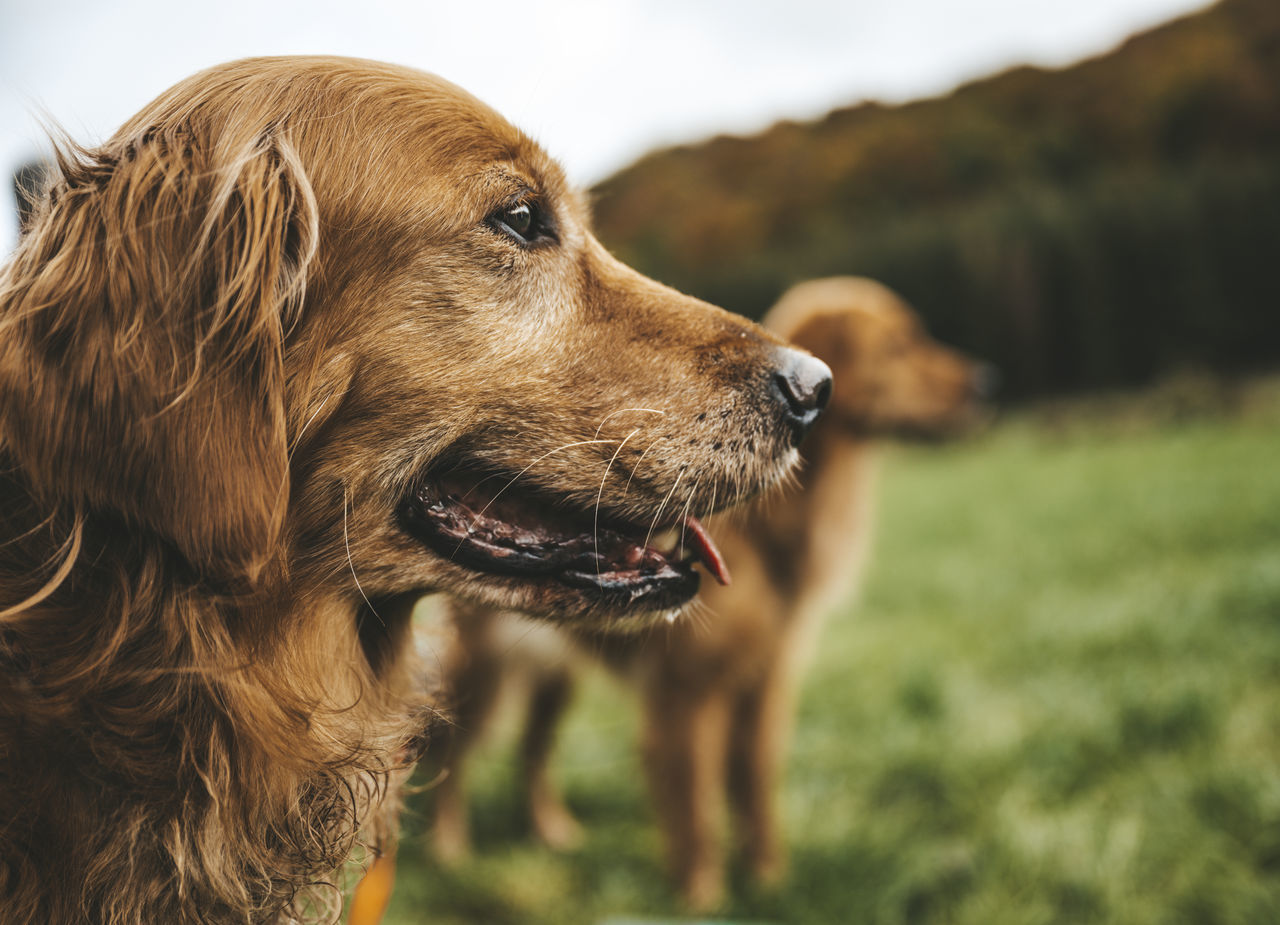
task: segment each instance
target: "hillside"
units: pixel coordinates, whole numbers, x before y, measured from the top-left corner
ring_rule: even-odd
[[[653,153],[596,188],[596,222],[603,240],[622,257],[665,281],[747,314],[758,314],[791,282],[814,275],[853,272],[880,276],[912,299],[940,333],[1003,364],[1017,394],[1139,381],[1177,365],[1256,366],[1280,360],[1280,288],[1269,268],[1280,242],[1280,4],[1272,0],[1228,0],[1135,37],[1109,53],[1060,71],[1022,67],[960,88],[948,96],[895,107],[866,103],[837,110],[814,123],[783,122],[752,138],[727,137]]]

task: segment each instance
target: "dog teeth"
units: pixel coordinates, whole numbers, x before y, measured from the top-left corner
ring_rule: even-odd
[[[666,611],[663,615],[663,619],[669,624],[674,624],[677,620],[680,613],[679,608]]]

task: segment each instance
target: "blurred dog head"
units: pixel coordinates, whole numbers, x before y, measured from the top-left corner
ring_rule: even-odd
[[[788,290],[764,320],[765,326],[826,361],[834,371],[835,387],[824,429],[839,427],[864,436],[942,437],[965,431],[985,417],[984,401],[995,390],[997,375],[993,369],[933,340],[911,308],[890,289],[872,280],[855,277],[836,277],[803,282]]]

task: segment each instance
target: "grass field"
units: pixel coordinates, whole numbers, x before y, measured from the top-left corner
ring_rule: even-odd
[[[1187,386],[1143,396],[1077,403],[1015,415],[978,440],[946,448],[894,448],[885,461],[877,550],[859,602],[832,615],[805,686],[784,797],[791,847],[791,877],[780,890],[757,894],[738,879],[724,920],[784,923],[1172,923],[1267,923],[1280,921],[1280,379],[1254,383],[1224,405]],[[422,859],[423,805],[412,806],[390,923],[572,924],[675,916],[635,752],[636,711],[627,692],[602,675],[589,677],[563,734],[557,764],[570,803],[590,833],[585,848],[560,858],[531,846],[514,797],[511,751],[500,740],[475,763],[477,859],[446,873]]]

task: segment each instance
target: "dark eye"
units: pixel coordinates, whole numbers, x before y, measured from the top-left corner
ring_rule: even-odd
[[[509,235],[522,244],[531,244],[543,239],[552,237],[550,223],[538,203],[526,201],[504,206],[490,216],[488,222],[494,228]]]
[[[507,210],[503,215],[503,222],[512,231],[523,238],[528,238],[534,223],[534,213],[528,204],[521,204]]]

